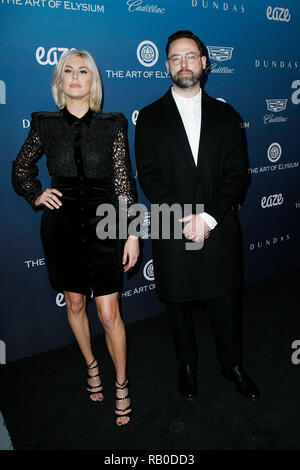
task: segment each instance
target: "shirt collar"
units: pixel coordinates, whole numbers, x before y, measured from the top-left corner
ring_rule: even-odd
[[[175,92],[173,86],[171,89],[172,95],[176,103],[180,105],[187,105],[194,104],[198,105],[201,104],[202,95],[202,91],[201,87],[199,92],[200,93],[198,93],[192,97],[187,98]]]
[[[71,125],[75,123],[75,122],[88,124],[86,125],[89,126],[93,116],[93,112],[90,108],[85,115],[80,118],[79,118],[75,116],[69,112],[66,106],[65,106],[62,111],[64,116],[70,126]]]

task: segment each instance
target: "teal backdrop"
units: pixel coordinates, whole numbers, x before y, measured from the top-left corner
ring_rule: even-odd
[[[55,111],[55,107],[50,90],[51,73],[60,56],[65,50],[73,48],[89,50],[100,68],[104,89],[104,112],[116,111],[124,113],[128,120],[131,158],[141,203],[149,205],[139,186],[133,147],[135,123],[139,110],[165,93],[171,84],[165,66],[165,46],[168,35],[180,29],[190,29],[201,38],[209,50],[210,70],[205,87],[208,94],[232,104],[242,117],[248,144],[250,184],[246,199],[239,212],[244,237],[245,281],[249,282],[277,274],[299,264],[299,220],[300,208],[299,185],[299,123],[300,79],[299,44],[300,9],[298,0],[152,0],[90,0],[86,3],[60,0],[0,0],[0,100],[1,160],[0,183],[1,217],[1,285],[0,362],[4,363],[70,343],[74,340],[66,319],[63,295],[52,290],[49,284],[39,233],[40,213],[35,213],[26,201],[14,193],[11,183],[11,163],[15,158],[29,131],[31,112],[44,110]],[[122,295],[123,315],[126,323],[139,321],[164,311],[164,304],[156,297],[150,239],[144,239],[141,263],[137,272],[125,276]],[[102,331],[92,302],[89,311],[92,333],[97,334]],[[44,156],[39,163],[40,175],[44,188],[49,184]],[[149,228],[147,215],[144,222],[145,237]]]

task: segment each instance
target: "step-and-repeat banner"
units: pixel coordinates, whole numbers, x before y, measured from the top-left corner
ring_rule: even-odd
[[[168,35],[180,29],[190,29],[207,45],[210,63],[210,72],[205,88],[208,94],[232,104],[242,117],[248,143],[250,184],[246,199],[239,211],[244,236],[245,280],[249,282],[279,273],[299,263],[299,148],[300,72],[299,49],[300,7],[298,0],[92,0],[86,2],[57,0],[0,0],[0,56],[1,202],[1,282],[0,359],[2,363],[70,343],[74,340],[67,322],[63,295],[52,290],[49,284],[39,233],[41,212],[35,213],[26,201],[14,193],[11,183],[11,164],[29,132],[31,112],[43,110],[56,111],[50,89],[51,74],[62,52],[72,48],[88,50],[94,57],[100,69],[104,88],[104,112],[123,112],[128,119],[130,151],[140,202],[150,207],[139,186],[133,146],[136,119],[140,109],[165,93],[171,83],[165,67],[165,47]],[[146,238],[150,223],[149,212],[145,216],[142,258],[138,270],[130,275],[125,275],[122,296],[122,310],[125,323],[137,321],[164,311],[164,305],[156,296],[150,240]],[[93,335],[101,331],[93,301],[88,308]],[[40,178],[45,189],[49,184],[44,156],[39,163]]]

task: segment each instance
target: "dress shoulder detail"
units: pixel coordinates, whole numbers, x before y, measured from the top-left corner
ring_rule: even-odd
[[[101,119],[106,119],[110,120],[123,122],[127,122],[127,120],[124,114],[123,113],[111,112],[109,113],[98,113],[96,114],[96,118]]]
[[[33,119],[40,120],[48,118],[55,118],[62,117],[62,113],[58,112],[57,112],[40,111],[36,112],[31,113],[32,120]]]

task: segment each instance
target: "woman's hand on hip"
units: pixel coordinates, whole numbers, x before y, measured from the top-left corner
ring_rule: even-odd
[[[139,241],[137,237],[129,236],[125,244],[124,249],[122,263],[124,267],[124,272],[126,272],[130,269],[136,264],[139,254]]]
[[[59,200],[57,196],[62,196],[62,193],[57,190],[58,189],[52,188],[47,188],[43,193],[38,196],[35,202],[36,207],[37,206],[44,205],[50,209],[52,210],[55,209],[59,209],[62,204],[60,200]]]

